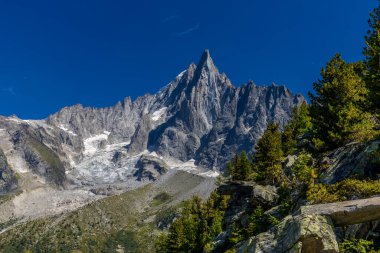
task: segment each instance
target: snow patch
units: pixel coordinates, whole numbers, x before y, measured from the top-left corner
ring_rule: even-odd
[[[177,75],[176,79],[178,79],[182,78],[184,74],[185,74],[187,70],[182,71],[180,74]]]
[[[74,136],[78,135],[76,134],[67,128],[63,125],[60,125],[57,127],[64,131]]]
[[[207,177],[213,177],[215,178],[219,176],[220,174],[219,172],[215,171],[207,171],[209,172],[204,172],[199,174],[199,175]]]
[[[164,107],[154,112],[153,113],[151,117],[152,120],[154,121],[158,121],[165,113],[167,109],[167,107]]]
[[[107,140],[110,133],[111,132],[105,131],[104,130],[103,134],[96,135],[92,137],[88,138],[84,140],[84,145],[85,149],[84,154],[86,155],[90,155],[94,154],[99,150],[98,146],[101,141],[106,140]]]

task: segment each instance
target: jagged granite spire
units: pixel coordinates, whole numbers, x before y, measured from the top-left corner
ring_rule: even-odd
[[[210,53],[208,49],[205,49],[205,50],[202,55],[197,66],[197,70],[199,71],[202,70],[219,73],[218,70],[215,65],[212,58]]]

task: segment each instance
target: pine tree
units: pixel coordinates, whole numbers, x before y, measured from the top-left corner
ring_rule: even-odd
[[[251,162],[248,157],[246,151],[242,151],[241,155],[240,156],[240,170],[239,172],[241,181],[242,180],[246,180],[250,174],[251,172],[251,166],[252,168]]]
[[[283,154],[281,142],[281,134],[279,130],[279,125],[277,124],[270,123],[267,128],[267,129],[263,135],[259,140],[255,148],[256,152],[254,156],[254,168],[257,175],[257,180],[259,181],[263,180],[268,183],[277,184],[281,181],[282,176],[283,172],[282,171],[281,162],[283,158]]]
[[[233,180],[247,180],[251,172],[251,168],[252,166],[251,162],[248,157],[246,151],[242,151],[241,155],[235,155],[233,159],[227,165],[227,171],[229,175],[231,175]]]
[[[375,122],[370,113],[366,112],[363,108],[364,103],[368,94],[368,91],[362,78],[363,66],[361,63],[345,63],[338,53],[327,65],[321,72],[322,79],[312,85],[316,94],[309,93],[311,100],[311,104],[310,113],[316,137],[325,143],[327,148],[335,148],[353,141],[363,141],[372,138],[375,134],[374,130]]]
[[[366,57],[364,62],[365,64],[365,71],[366,69],[365,77],[368,88],[370,90],[369,95],[370,100],[371,104],[371,109],[380,115],[380,5],[370,14],[370,18],[368,22],[370,29],[365,37],[366,45],[363,51],[364,56]]]
[[[309,111],[309,107],[305,101],[299,107],[295,106],[292,111],[291,118],[288,123],[285,127],[282,136],[282,145],[284,154],[287,155],[294,153],[297,149],[298,140],[305,134],[310,132],[312,128],[311,118]]]

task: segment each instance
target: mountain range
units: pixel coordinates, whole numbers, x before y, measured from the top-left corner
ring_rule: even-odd
[[[200,192],[206,193],[212,190],[213,181],[225,167],[227,161],[243,150],[253,152],[256,143],[263,133],[269,122],[277,122],[282,128],[288,120],[293,107],[305,102],[303,95],[293,95],[286,87],[273,84],[269,86],[258,86],[251,82],[236,88],[227,77],[216,68],[208,50],[205,50],[197,65],[192,64],[172,81],[154,95],[148,94],[133,100],[129,97],[111,107],[103,108],[91,108],[80,105],[68,106],[43,120],[24,120],[14,116],[8,117],[0,116],[0,193],[7,197],[5,201],[0,201],[0,223],[9,221],[49,215],[72,210],[100,198],[138,188],[158,179],[165,174],[169,174],[162,180],[173,180],[179,184],[184,183],[174,179],[177,171],[181,171],[204,178]],[[189,196],[189,192],[182,192],[182,196]]]

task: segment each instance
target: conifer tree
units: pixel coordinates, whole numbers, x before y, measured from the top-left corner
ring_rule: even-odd
[[[235,155],[233,159],[227,165],[227,171],[229,175],[231,175],[233,180],[246,180],[249,176],[251,172],[251,168],[252,166],[251,162],[248,157],[246,151],[242,151],[241,155]]]
[[[311,131],[312,127],[311,119],[309,111],[309,107],[305,101],[299,107],[295,106],[292,111],[291,118],[288,123],[285,127],[282,136],[282,145],[284,154],[287,155],[291,154],[297,150],[298,139],[303,135]]]
[[[252,168],[251,162],[248,157],[246,151],[242,151],[241,155],[240,156],[240,170],[239,172],[241,181],[242,180],[246,180],[250,174],[251,172],[251,166]]]
[[[283,154],[281,142],[281,135],[278,124],[270,123],[267,128],[267,129],[263,135],[259,140],[256,146],[256,152],[254,158],[254,170],[257,175],[256,177],[259,181],[263,180],[268,183],[277,184],[281,181],[282,171],[281,162],[283,158]]]
[[[375,134],[374,130],[375,122],[370,113],[366,112],[363,108],[364,103],[368,94],[368,91],[361,76],[363,68],[361,63],[345,63],[338,53],[327,65],[321,72],[322,79],[312,85],[316,94],[309,93],[311,100],[311,104],[310,113],[316,137],[325,143],[327,148],[335,148],[353,141],[363,141],[372,138]]]
[[[367,86],[370,91],[369,96],[371,104],[371,109],[376,112],[379,117],[380,111],[380,5],[370,14],[370,18],[368,22],[370,28],[367,33],[365,37],[366,45],[363,51],[365,57],[366,57],[364,62],[365,66],[365,77]]]

